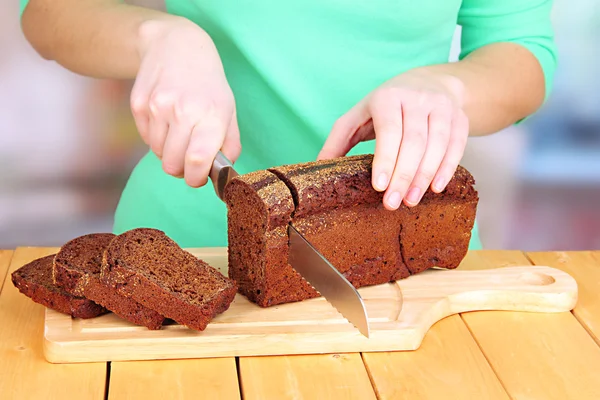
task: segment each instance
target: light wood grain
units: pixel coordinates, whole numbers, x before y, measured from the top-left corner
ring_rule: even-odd
[[[597,376],[600,369],[600,349],[581,325],[570,312],[554,314],[499,312],[475,312],[461,315],[463,319],[508,393],[514,399],[567,399],[590,400],[600,398],[600,381]],[[477,255],[469,256],[464,260],[465,268],[493,268],[502,263],[506,265],[521,265],[527,261],[525,254],[487,251]]]
[[[455,315],[442,320],[433,326],[425,337],[422,345],[418,351],[402,352],[363,353],[363,358],[379,399],[451,399],[455,400],[488,399],[510,399],[460,317]]]
[[[530,252],[526,255],[532,260],[534,264],[545,264],[562,270],[568,273],[578,281],[579,285],[579,301],[572,312],[594,338],[599,345],[600,343],[600,252],[578,251],[572,252]]]
[[[55,249],[43,248],[18,248],[14,253],[0,298],[0,368],[0,397],[9,399],[103,399],[105,386],[106,370],[106,363],[93,363],[82,365],[53,365],[45,361],[42,350],[44,321],[43,319],[44,307],[34,302],[17,290],[10,280],[10,273],[31,260],[54,253]]]
[[[244,400],[283,399],[307,400],[318,399],[354,399],[367,400],[376,398],[371,384],[360,355],[356,353],[343,354],[311,355],[264,357],[240,357],[240,379]]]
[[[435,322],[449,315],[470,310],[521,310],[547,312],[570,310],[574,305],[577,294],[576,284],[572,277],[557,269],[527,266],[523,269],[501,269],[493,271],[430,270],[397,282],[359,289],[368,311],[371,334],[369,338],[364,337],[323,298],[265,308],[261,308],[238,294],[228,310],[215,318],[205,331],[199,332],[177,325],[166,326],[157,332],[133,325],[111,314],[88,320],[75,320],[50,310],[46,312],[45,353],[48,360],[55,363],[72,362],[140,360],[155,359],[334,353],[375,351],[412,350],[419,347],[424,335]],[[193,253],[226,273],[226,249],[201,249]]]
[[[219,359],[143,361],[121,362],[111,362],[111,376],[108,400],[141,399],[147,400],[158,399],[189,399],[196,398],[232,400],[240,399],[236,364],[234,358],[223,358]]]
[[[13,251],[9,250],[0,250],[0,294],[2,291],[6,274],[7,274],[10,263],[13,253]]]

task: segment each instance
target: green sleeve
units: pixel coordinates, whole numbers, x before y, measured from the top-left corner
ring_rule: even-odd
[[[557,52],[554,40],[554,34],[550,17],[553,0],[463,0],[458,17],[458,24],[462,27],[461,48],[460,60],[478,48],[494,42],[509,42],[516,43],[525,47],[536,57],[542,68],[545,80],[545,100],[547,99],[552,89],[553,78],[557,63]]]
[[[19,0],[20,2],[19,17],[21,18],[26,6],[28,5],[29,0]]]

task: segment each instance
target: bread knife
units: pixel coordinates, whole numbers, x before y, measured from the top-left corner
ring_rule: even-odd
[[[370,333],[367,313],[364,301],[354,286],[290,223],[288,227],[289,239],[289,264],[332,305],[336,308],[338,312],[357,328],[362,334],[368,338]],[[235,170],[232,163],[219,151],[214,161],[209,175],[214,187],[217,196],[223,201],[225,187],[232,179],[239,175]]]

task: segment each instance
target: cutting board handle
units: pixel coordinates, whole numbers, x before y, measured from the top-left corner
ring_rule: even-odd
[[[481,270],[428,270],[404,280],[397,282],[401,289],[403,298],[407,299],[413,296],[422,297],[424,291],[431,292],[433,296],[441,298],[448,302],[449,309],[446,310],[451,314],[479,310],[529,311],[536,312],[563,312],[572,310],[577,303],[578,291],[577,283],[573,277],[558,269],[546,266],[512,266],[500,268]]]

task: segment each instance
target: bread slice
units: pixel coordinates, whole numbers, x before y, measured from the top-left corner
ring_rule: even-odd
[[[228,309],[237,291],[237,287],[234,281],[224,276],[217,270],[181,248],[162,231],[149,228],[138,228],[123,233],[112,240],[105,253],[102,268],[102,278],[122,295],[129,297],[173,320],[192,329],[202,331],[214,317]]]
[[[81,297],[72,295],[54,284],[52,278],[52,270],[54,255],[50,255],[35,260],[19,268],[11,274],[11,279],[14,286],[23,294],[30,298],[35,302],[43,305],[49,308],[76,318],[80,318],[85,319],[97,317],[108,312],[105,308],[88,299]]]
[[[101,266],[104,252],[115,235],[110,233],[93,233],[78,237],[64,244],[55,257],[53,273],[55,283],[71,294],[88,298],[103,306],[120,317],[134,324],[144,326],[152,330],[160,329],[165,319],[162,315],[150,308],[146,307],[130,298],[122,295],[100,279]]]
[[[301,277],[288,263],[289,252],[287,227],[295,208],[292,195],[286,185],[272,173],[267,171],[257,171],[236,178],[228,184],[225,193],[225,200],[228,206],[228,260],[229,268],[228,275],[238,283],[240,293],[252,301],[264,307],[276,304],[297,301],[318,296],[318,292]]]
[[[238,282],[240,292],[256,303],[264,307],[311,298],[319,295],[288,264],[288,241],[287,224],[291,223],[301,233],[356,287],[380,284],[404,278],[432,267],[456,268],[466,254],[475,218],[478,196],[474,188],[474,179],[466,169],[459,167],[444,192],[436,194],[428,190],[418,206],[410,208],[403,205],[396,211],[386,210],[382,204],[383,193],[375,191],[371,185],[373,155],[368,154],[278,167],[238,176],[226,187],[225,199],[228,209],[229,275]]]

